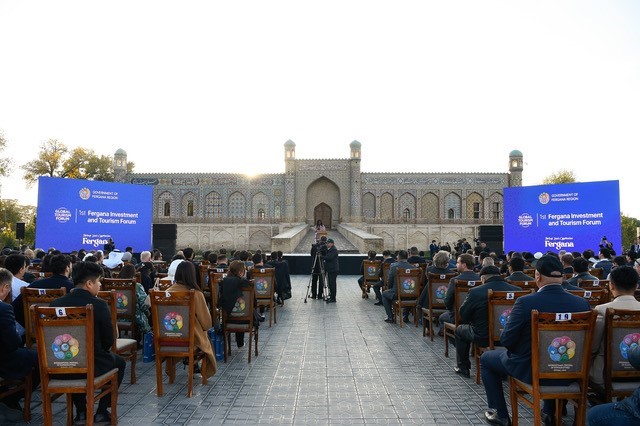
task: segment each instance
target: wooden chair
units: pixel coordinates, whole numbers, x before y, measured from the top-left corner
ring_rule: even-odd
[[[631,345],[640,344],[638,337],[640,336],[640,311],[614,309],[609,307],[605,312],[604,355],[604,387],[592,386],[592,388],[599,396],[603,398],[605,403],[612,402],[614,398],[621,398],[631,395],[640,385],[640,372],[631,366],[627,359],[627,352]]]
[[[249,333],[248,359],[248,363],[251,363],[252,345],[252,337],[255,341],[255,356],[258,357],[258,341],[259,339],[258,328],[254,329],[254,305],[255,289],[252,282],[248,288],[242,290],[242,296],[238,297],[235,306],[231,312],[227,312],[222,308],[222,323],[225,349],[224,352],[226,364],[228,356],[231,354],[231,342],[230,333],[235,332],[240,332]]]
[[[198,272],[200,276],[200,285],[203,290],[208,287],[209,271],[208,261],[207,264],[201,263],[198,266]]]
[[[604,270],[605,269],[599,268],[593,268],[588,270],[589,273],[599,279],[601,279],[603,278]]]
[[[277,305],[274,300],[275,278],[275,268],[254,268],[251,273],[251,278],[254,283],[256,300],[258,307],[268,307],[270,312],[269,317],[269,325],[271,328],[272,321],[277,324],[277,318],[276,313]]]
[[[118,328],[119,332],[126,331],[130,332],[131,338],[138,340],[135,316],[137,303],[136,296],[136,285],[135,278],[123,279],[105,279],[101,280],[102,286],[102,290],[107,291],[114,290],[116,293],[116,304],[118,324]]]
[[[150,294],[154,333],[153,337],[156,356],[156,370],[157,392],[158,396],[163,396],[162,371],[162,363],[166,360],[166,371],[169,376],[169,384],[173,383],[175,379],[175,361],[187,358],[189,363],[187,397],[192,397],[194,366],[196,361],[202,360],[201,372],[203,386],[207,383],[206,369],[207,359],[204,353],[195,347],[194,330],[196,325],[195,318],[195,290],[174,292],[151,290]]]
[[[377,260],[364,260],[363,263],[364,270],[362,292],[362,298],[369,298],[368,294],[372,286],[379,282],[380,278],[381,265],[381,261]]]
[[[36,277],[35,281],[39,280],[40,279],[49,278],[53,276],[53,273],[51,272],[34,272],[35,277]]]
[[[610,293],[608,289],[600,287],[592,290],[569,290],[569,293],[586,299],[591,307],[592,308],[601,304],[608,303],[610,300]]]
[[[400,317],[404,308],[409,308],[413,309],[414,323],[416,328],[418,325],[417,314],[416,310],[417,300],[421,293],[421,282],[422,272],[419,268],[411,269],[402,269],[398,268],[396,276],[396,280],[397,300],[393,301],[392,308],[392,317],[395,323],[396,316]],[[400,327],[402,328],[404,320],[400,319]]]
[[[581,288],[587,289],[600,288],[609,288],[609,281],[607,280],[602,280],[599,279],[595,280],[578,280],[578,286]]]
[[[25,326],[25,337],[26,341],[25,346],[28,348],[32,348],[35,343],[35,333],[34,322],[32,316],[31,306],[48,306],[54,300],[65,295],[67,289],[63,287],[59,289],[39,289],[23,287],[20,290],[22,297]]]
[[[532,384],[525,383],[511,376],[510,381],[510,393],[514,426],[518,425],[518,402],[520,401],[533,410],[535,424],[541,424],[541,400],[553,398],[556,402],[556,425],[562,425],[562,400],[570,400],[575,406],[576,424],[583,426],[586,422],[587,392],[588,387],[593,331],[597,314],[595,310],[577,313],[543,313],[533,310],[531,323],[532,335]],[[570,385],[541,385],[539,381],[548,379],[571,380]]]
[[[28,423],[31,419],[31,415],[30,406],[32,394],[32,371],[23,379],[18,380],[14,379],[7,379],[0,377],[0,400],[17,393],[24,393],[24,397],[23,420]]]
[[[467,295],[469,290],[477,286],[482,285],[482,281],[478,280],[477,281],[455,280],[454,295],[454,303],[455,311],[453,323],[445,322],[444,327],[445,358],[449,356],[449,340],[451,337],[455,342],[455,329],[459,323],[459,310]]]
[[[564,280],[567,280],[573,277],[574,275],[574,273],[564,273],[563,276],[564,276]]]
[[[440,315],[446,311],[445,298],[447,292],[450,279],[456,275],[452,273],[448,274],[441,274],[427,273],[427,282],[429,298],[429,305],[428,309],[423,307],[421,309],[422,313],[423,333],[424,338],[427,334],[427,322],[429,325],[429,335],[432,342],[434,339],[434,331],[433,322],[437,321]]]
[[[531,277],[535,277],[535,268],[526,268],[528,269],[524,269],[523,272],[524,273],[529,276]]]
[[[381,290],[382,291],[387,290],[388,288],[387,283],[389,270],[391,265],[391,263],[383,262],[382,265],[382,274],[383,284]]]
[[[482,354],[488,350],[494,350],[496,346],[500,346],[500,337],[511,311],[511,309],[517,298],[533,293],[533,290],[511,291],[494,291],[490,289],[488,291],[489,347],[482,347],[474,343],[472,347],[476,370],[475,380],[478,385],[480,382],[480,358]]]
[[[219,285],[221,281],[225,278],[227,274],[226,270],[222,269],[209,269],[209,292],[204,296],[208,296],[210,307],[211,314],[212,318],[212,324],[221,324],[221,313],[218,308],[219,292]]]
[[[101,398],[111,394],[111,424],[117,424],[118,369],[115,368],[97,378],[94,373],[94,313],[92,304],[84,307],[49,307],[33,306],[41,383],[43,419],[45,425],[53,425],[52,400],[61,394],[66,394],[67,412],[67,424],[72,425],[73,415],[71,394],[78,393],[85,394],[87,402],[87,425],[93,425],[94,404]],[[86,379],[77,379],[78,375],[85,375]],[[69,375],[70,379],[60,379],[65,375]]]
[[[112,324],[114,332],[114,344],[116,346],[112,348],[113,352],[120,356],[127,361],[130,361],[131,379],[131,384],[136,384],[136,369],[137,357],[138,343],[135,339],[123,338],[119,338],[117,324],[116,292],[113,290],[108,291],[99,291],[97,297],[105,301],[109,307],[112,318]]]
[[[520,287],[522,290],[527,291],[532,290],[530,291],[536,292],[538,288],[535,281],[523,281],[507,280],[508,283],[512,285]]]

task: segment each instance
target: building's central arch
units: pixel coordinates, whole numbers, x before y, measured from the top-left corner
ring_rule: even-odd
[[[310,184],[307,189],[306,206],[306,215],[309,221],[313,218],[313,224],[319,219],[322,220],[327,228],[332,228],[339,222],[340,214],[340,188],[332,181],[324,176],[317,179]]]

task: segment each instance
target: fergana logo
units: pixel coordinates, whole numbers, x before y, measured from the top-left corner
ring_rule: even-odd
[[[79,192],[80,199],[87,200],[89,199],[91,195],[91,191],[88,188],[84,187]]]
[[[539,195],[539,202],[542,204],[548,204],[550,200],[550,196],[548,193],[544,192]]]

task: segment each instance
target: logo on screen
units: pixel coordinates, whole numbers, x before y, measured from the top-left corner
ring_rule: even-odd
[[[88,188],[84,187],[79,192],[80,199],[87,200],[89,199],[91,195],[91,191]]]
[[[544,192],[540,194],[538,198],[540,203],[545,205],[549,203],[550,199],[550,195],[548,193]]]
[[[55,210],[54,211],[55,220],[60,223],[65,223],[69,221],[71,217],[71,212],[65,207],[60,207]]]
[[[533,218],[530,214],[526,213],[522,213],[522,214],[518,216],[518,221],[519,225],[525,228],[529,227],[533,222]]]

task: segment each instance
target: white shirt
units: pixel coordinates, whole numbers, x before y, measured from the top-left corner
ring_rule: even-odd
[[[20,294],[20,289],[29,285],[30,284],[14,276],[12,282],[12,303]]]

